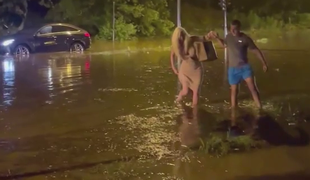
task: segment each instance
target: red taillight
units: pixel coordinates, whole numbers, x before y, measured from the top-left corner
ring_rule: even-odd
[[[90,35],[87,31],[87,33],[84,33],[85,38],[86,37],[90,37]]]
[[[85,65],[85,70],[89,70],[90,68],[90,61],[88,60],[86,60]]]

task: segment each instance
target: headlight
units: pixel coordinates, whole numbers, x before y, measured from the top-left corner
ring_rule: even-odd
[[[3,47],[4,46],[7,46],[13,43],[14,41],[14,39],[8,39],[10,40],[6,40],[2,42]]]

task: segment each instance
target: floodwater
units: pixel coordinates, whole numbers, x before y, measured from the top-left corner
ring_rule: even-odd
[[[310,133],[309,120],[310,81],[309,74],[310,63],[309,58],[310,52],[303,50],[264,50],[270,66],[269,73],[263,73],[261,63],[251,56],[251,60],[266,112],[276,119],[270,119],[271,125],[267,123],[262,131],[269,134],[264,136],[272,146],[258,150],[242,153],[234,153],[221,157],[215,157],[199,150],[185,150],[180,144],[189,146],[195,144],[201,133],[199,131],[209,130],[215,121],[224,120],[230,117],[229,102],[229,89],[225,75],[225,67],[222,60],[204,63],[204,80],[201,92],[201,106],[198,111],[204,111],[196,120],[187,119],[182,110],[173,103],[177,90],[177,81],[169,66],[169,52],[149,51],[112,55],[88,54],[81,55],[67,54],[54,54],[38,55],[22,59],[2,58],[0,70],[0,100],[1,105],[0,118],[0,179],[12,179],[35,180],[52,179],[63,180],[142,179],[166,180],[171,179],[198,180],[213,180],[310,179],[310,150],[307,139],[301,143],[293,143],[299,127],[303,128],[306,134]],[[240,108],[248,114],[255,113],[254,105],[244,84],[240,88]]]

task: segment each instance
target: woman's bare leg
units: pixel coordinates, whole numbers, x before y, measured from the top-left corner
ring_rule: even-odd
[[[188,93],[189,89],[188,85],[185,80],[186,78],[183,74],[179,73],[178,76],[179,81],[181,84],[182,88],[178,95],[177,100],[176,98],[176,102],[181,102],[184,96],[186,96]]]
[[[196,106],[198,103],[199,96],[198,95],[198,89],[192,90],[193,92],[192,102],[192,106]]]
[[[182,85],[182,90],[180,91],[176,100],[176,102],[181,102],[184,96],[186,96],[188,93],[188,87],[184,82]]]

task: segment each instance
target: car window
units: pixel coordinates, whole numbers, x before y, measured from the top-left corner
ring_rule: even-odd
[[[46,26],[42,28],[41,28],[38,33],[41,34],[47,34],[52,32],[52,26]]]
[[[75,31],[79,31],[76,29],[71,27],[65,26],[53,26],[52,31],[54,33],[60,32]]]

